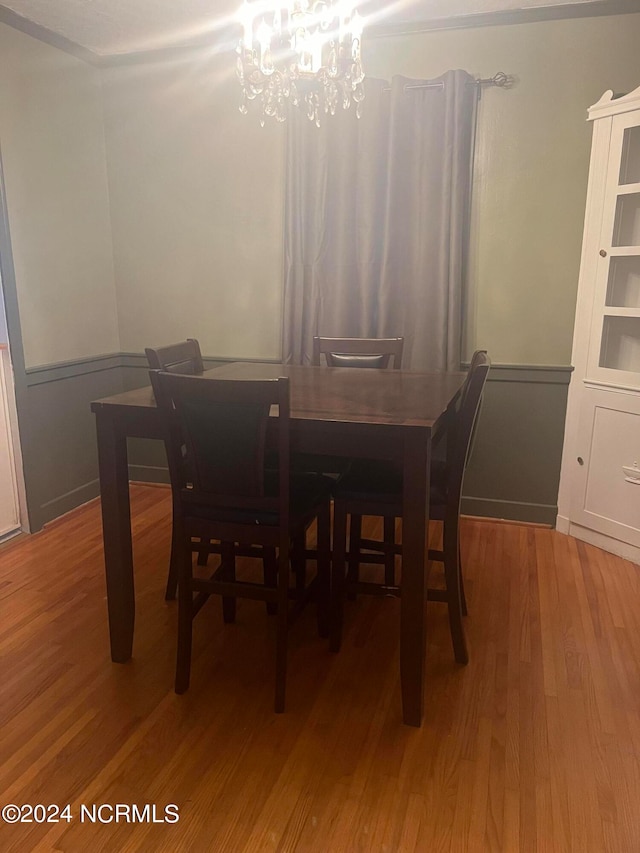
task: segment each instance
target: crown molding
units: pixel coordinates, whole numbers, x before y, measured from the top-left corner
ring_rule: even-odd
[[[640,12],[640,3],[636,0],[592,0],[594,1],[500,12],[479,13],[422,21],[369,25],[366,29],[366,37],[372,39],[416,34],[424,32],[541,22],[542,21],[607,16]],[[184,56],[186,52],[202,49],[218,48],[235,35],[235,30],[232,25],[214,38],[200,36],[192,41],[169,47],[123,53],[99,54],[27,18],[0,4],[0,24],[4,24],[63,51],[85,62],[98,67],[123,65],[149,61],[161,61]]]
[[[365,33],[367,38],[381,38],[416,34],[424,32],[532,23],[556,20],[609,16],[636,13],[640,13],[640,3],[636,0],[593,0],[593,2],[584,2],[496,12],[477,13],[429,20],[418,22],[407,21],[403,23],[375,24],[366,27]]]
[[[73,56],[78,59],[93,65],[101,65],[101,57],[97,54],[85,47],[20,15],[7,7],[0,5],[0,24],[4,24],[15,29],[40,41],[48,44]]]
[[[22,16],[7,7],[0,4],[0,24],[5,24],[38,40],[63,51],[89,64],[99,67],[108,67],[146,62],[165,61],[181,58],[187,54],[205,50],[218,52],[221,45],[233,44],[234,48],[238,38],[236,26],[232,24],[222,29],[214,36],[199,36],[182,43],[165,47],[124,53],[99,54],[45,27]]]

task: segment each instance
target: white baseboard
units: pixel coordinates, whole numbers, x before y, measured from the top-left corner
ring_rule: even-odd
[[[635,546],[576,524],[565,517],[557,516],[556,528],[559,532],[564,533],[621,557],[633,563],[640,564],[640,547]]]

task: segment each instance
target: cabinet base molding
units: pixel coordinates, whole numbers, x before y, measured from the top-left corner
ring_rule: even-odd
[[[557,515],[556,530],[623,558],[640,566],[640,548],[630,544],[582,526],[570,521],[566,516]]]

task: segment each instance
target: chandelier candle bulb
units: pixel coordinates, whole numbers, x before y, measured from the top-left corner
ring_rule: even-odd
[[[260,49],[259,55],[260,57],[260,71],[265,75],[270,75],[274,70],[271,60],[271,47],[272,33],[268,26],[263,21],[258,28],[256,36]]]
[[[239,11],[237,18],[243,30],[237,51],[237,71],[242,93],[240,111],[246,115],[248,101],[259,99],[262,107],[261,125],[268,116],[284,122],[289,101],[293,106],[304,105],[309,118],[319,126],[321,114],[334,114],[338,103],[346,110],[356,102],[356,115],[360,117],[364,91],[362,83],[364,79],[360,53],[363,22],[350,0],[276,0],[276,4],[267,0],[257,0],[253,3],[245,2]]]
[[[355,61],[360,59],[360,47],[363,28],[363,21],[356,8],[351,17],[352,49],[352,56]]]
[[[311,72],[316,73],[322,66],[322,55],[323,43],[320,34],[316,32],[316,35],[312,42],[311,61]]]

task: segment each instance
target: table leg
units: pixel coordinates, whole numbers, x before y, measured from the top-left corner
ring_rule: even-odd
[[[126,436],[119,431],[114,420],[105,413],[97,413],[97,432],[104,549],[111,655],[113,662],[127,662],[132,654],[135,611],[131,528]]]
[[[429,508],[429,479],[430,435],[417,428],[414,433],[405,438],[403,472],[402,578],[400,660],[403,719],[406,724],[419,727],[422,721],[424,685],[426,600],[426,587],[425,570],[426,550],[425,541]]]

